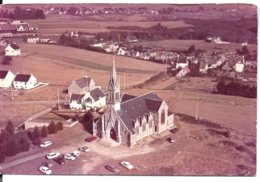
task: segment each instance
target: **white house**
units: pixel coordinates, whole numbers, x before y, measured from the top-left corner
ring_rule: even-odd
[[[82,109],[90,110],[92,108],[96,108],[101,107],[106,105],[106,98],[104,92],[100,89],[102,88],[97,87],[89,92],[87,92],[84,94],[75,94],[73,93],[70,98],[70,109],[74,110],[75,109],[81,110]]]
[[[36,77],[31,74],[17,74],[14,79],[13,84],[14,88],[19,89],[23,89],[27,90],[31,89],[35,87],[37,83],[37,81]]]
[[[14,81],[15,75],[10,71],[1,71],[0,69],[0,88],[8,88],[12,85],[13,79]]]
[[[17,56],[21,55],[21,51],[20,47],[16,44],[12,43],[13,44],[8,44],[8,45],[5,49],[5,55],[8,56]]]
[[[187,67],[189,63],[188,62],[186,58],[179,60],[176,64],[176,69],[180,68],[184,69],[183,68]]]
[[[240,62],[239,62],[235,64],[235,71],[240,73],[244,71],[244,64]]]
[[[94,80],[92,78],[85,76],[77,80],[72,82],[72,83],[68,88],[68,93],[71,98],[72,93],[73,94],[81,94],[85,95],[85,93],[90,91],[95,88],[96,88]]]
[[[39,37],[35,36],[31,36],[33,37],[28,37],[27,39],[27,43],[35,43],[39,42]]]

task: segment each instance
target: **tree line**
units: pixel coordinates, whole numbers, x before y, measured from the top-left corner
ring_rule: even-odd
[[[13,11],[3,10],[0,11],[0,18],[17,19],[21,20],[36,19],[45,19],[45,15],[43,11],[44,10],[31,8],[29,9],[24,9],[18,6],[17,5]]]
[[[14,156],[19,153],[22,152],[29,151],[30,149],[31,144],[36,145],[40,145],[42,141],[42,138],[44,138],[48,136],[48,134],[54,134],[63,129],[63,123],[61,122],[55,123],[52,121],[48,126],[44,126],[40,128],[36,126],[35,127],[32,131],[23,131],[15,132],[15,128],[12,122],[10,121],[9,121],[4,129],[1,130],[0,137],[0,163],[4,161],[6,157],[10,156]]]
[[[231,81],[229,80],[222,79],[217,83],[216,88],[216,92],[221,94],[228,95],[241,96],[251,98],[256,98],[257,96],[257,87],[255,86],[251,86],[247,84],[243,84],[243,83],[232,80]]]

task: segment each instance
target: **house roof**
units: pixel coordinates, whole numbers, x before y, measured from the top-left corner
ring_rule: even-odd
[[[8,71],[2,70],[4,71],[0,70],[0,79],[5,79],[6,75],[7,77]]]
[[[14,81],[24,82],[28,82],[30,78],[32,75],[30,74],[31,75],[25,74],[17,74],[15,77]]]
[[[77,103],[81,103],[81,101],[84,96],[84,94],[72,94],[70,99],[70,103],[72,101],[76,101]]]
[[[17,50],[21,48],[16,44],[12,43],[11,45],[10,43],[10,47],[11,47],[15,50]]]
[[[150,112],[157,112],[162,103],[162,99],[158,97],[155,93],[147,93],[147,94],[130,99],[121,103],[121,109],[118,111],[117,112],[120,117],[128,129],[131,130],[133,127],[133,121],[140,117],[142,117]]]
[[[92,79],[93,78],[90,78],[85,76],[81,78],[75,81],[75,82],[80,88],[89,87],[90,83]]]
[[[105,95],[103,91],[99,88],[96,88],[90,91],[91,98],[92,97],[96,102],[100,97],[104,97]]]

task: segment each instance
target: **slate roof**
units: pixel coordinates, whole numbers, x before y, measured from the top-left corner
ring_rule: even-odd
[[[77,103],[81,103],[81,100],[84,96],[84,94],[72,94],[70,99],[70,103],[72,101],[76,101]]]
[[[121,103],[121,109],[118,111],[117,112],[118,114],[129,130],[131,130],[133,127],[133,120],[135,120],[137,118],[142,117],[150,112],[154,112],[158,111],[159,107],[160,107],[163,100],[160,98],[154,93],[148,93],[146,94],[141,96],[135,97],[126,101]]]
[[[75,82],[80,88],[89,87],[90,82],[92,78],[86,77],[82,77],[84,78],[81,78],[75,81]]]
[[[92,97],[96,102],[99,98],[100,97],[104,97],[105,95],[103,91],[99,88],[96,88],[90,91],[91,98]]]
[[[0,69],[0,79],[5,79],[6,75],[7,77],[8,71],[1,71]]]
[[[132,95],[127,94],[123,94],[122,99],[121,97],[121,102],[124,102],[131,99],[137,97]]]
[[[21,48],[16,44],[10,44],[11,47],[15,50],[17,50]]]
[[[30,78],[32,75],[24,74],[17,74],[14,80],[14,81],[27,82],[28,82]]]

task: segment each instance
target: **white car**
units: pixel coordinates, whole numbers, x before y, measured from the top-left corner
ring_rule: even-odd
[[[66,153],[64,156],[65,159],[70,160],[75,160],[77,158],[70,153]]]
[[[134,167],[131,163],[126,161],[124,161],[120,162],[121,165],[126,168],[129,169],[129,170],[134,168]]]
[[[52,174],[52,170],[45,166],[41,166],[39,169],[39,171],[40,171],[45,174]]]
[[[76,157],[78,157],[80,155],[80,151],[76,150],[77,151],[73,151],[71,154]]]
[[[52,159],[56,158],[61,155],[61,154],[57,152],[58,153],[54,152],[49,153],[47,156],[46,155],[47,159]]]
[[[86,146],[82,146],[84,147],[80,147],[79,150],[83,152],[88,152],[90,149]]]
[[[41,144],[40,145],[41,148],[45,148],[53,144],[52,143],[51,141],[46,141]]]

